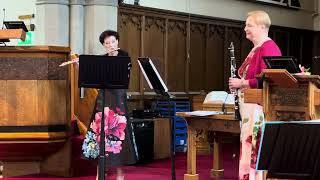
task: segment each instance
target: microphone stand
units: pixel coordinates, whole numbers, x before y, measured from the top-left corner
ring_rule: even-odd
[[[2,28],[0,29],[4,29],[5,27],[4,20],[5,22],[5,18],[6,12],[5,14],[6,9],[4,7],[3,9],[3,22],[2,20],[3,25],[2,23]],[[6,43],[6,42],[10,42],[10,40],[8,39],[1,39],[0,42],[0,44],[4,44],[2,45],[7,46]]]
[[[4,7],[3,10],[3,22],[2,20],[3,24],[2,25],[2,29],[4,29],[5,25],[4,26],[5,16],[5,11],[6,11]]]
[[[227,99],[229,94],[228,93],[222,105],[222,111],[225,116],[227,114],[227,110],[225,106],[226,102]]]
[[[173,109],[171,109],[173,105],[171,103],[170,98],[172,98],[172,94],[171,96],[169,93],[167,93],[166,98],[167,98],[168,106],[168,112],[170,120],[171,137],[171,146],[170,150],[171,149],[170,153],[171,159],[171,174],[172,180],[176,180],[175,169],[175,146],[174,148],[175,141],[174,124],[174,119],[173,114],[171,117],[171,110]]]
[[[170,99],[174,97],[174,95],[173,95],[168,92],[161,91],[157,90],[155,90],[157,94],[158,94],[162,95],[165,99],[166,102],[167,100],[168,106],[168,115],[170,122],[171,138],[170,149],[171,167],[171,180],[176,180],[175,167],[175,153],[174,146],[175,138],[174,133],[174,120],[173,116],[171,116],[171,109],[173,105]]]

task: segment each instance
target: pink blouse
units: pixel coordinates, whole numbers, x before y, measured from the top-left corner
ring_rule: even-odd
[[[266,64],[264,63],[263,56],[281,56],[281,52],[279,48],[274,41],[270,39],[270,40],[265,41],[261,46],[254,49],[250,52],[248,56],[241,66],[238,71],[239,76],[249,81],[250,88],[257,88],[257,80],[255,76],[261,73],[263,69],[267,68]]]

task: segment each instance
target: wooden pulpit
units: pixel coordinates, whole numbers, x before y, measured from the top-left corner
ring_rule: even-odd
[[[244,91],[244,102],[249,103],[256,103],[262,105],[264,110],[265,116],[266,121],[300,121],[318,119],[320,118],[320,76],[316,75],[294,75],[290,74],[287,70],[283,69],[265,69],[259,77],[263,80],[263,89],[249,89]]]
[[[69,72],[68,68],[62,68],[58,65],[69,59],[69,55],[70,49],[66,47],[38,46],[6,46],[0,48],[0,160],[3,166],[3,177],[17,176],[42,173],[63,176],[71,176],[71,154],[70,129],[71,124],[70,105],[70,87]]]
[[[25,40],[26,36],[26,32],[22,29],[0,29],[0,41],[2,40],[15,39],[19,39],[23,41]]]
[[[293,75],[289,73],[284,69],[265,69],[260,77],[263,78],[263,89],[249,89],[244,91],[244,101],[247,103],[257,103],[263,106],[266,121],[277,121],[300,120],[305,120],[320,119],[320,76],[316,75]]]

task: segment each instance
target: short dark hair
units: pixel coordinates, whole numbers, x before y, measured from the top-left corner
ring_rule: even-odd
[[[104,42],[104,40],[106,37],[113,36],[117,39],[115,40],[119,40],[119,33],[115,31],[111,30],[107,30],[103,32],[100,34],[99,40],[102,45]]]

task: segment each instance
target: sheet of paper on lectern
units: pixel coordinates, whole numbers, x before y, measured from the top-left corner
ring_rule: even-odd
[[[186,112],[187,115],[196,116],[206,116],[215,115],[222,114],[222,112],[216,111],[205,111],[197,110],[199,111]]]
[[[203,103],[206,104],[214,104],[219,103],[234,104],[234,98],[232,94],[229,94],[225,91],[213,91],[207,94],[205,99]]]

